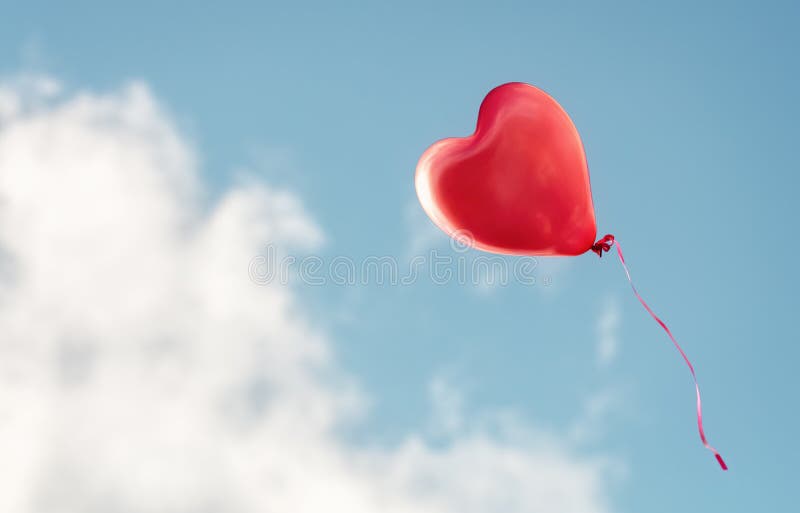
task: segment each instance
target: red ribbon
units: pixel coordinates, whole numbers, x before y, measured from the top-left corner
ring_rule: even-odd
[[[601,239],[596,242],[590,249],[594,252],[601,258],[603,251],[608,252],[613,244],[615,240],[613,234],[607,234]]]
[[[590,249],[601,257],[603,252],[608,252],[612,246],[616,246],[618,255],[632,289],[636,297],[646,310],[663,329],[667,334],[689,368],[695,386],[696,394],[696,406],[697,422],[700,438],[705,448],[713,453],[722,470],[727,470],[728,468],[722,457],[716,449],[708,443],[704,430],[702,418],[702,406],[699,386],[694,368],[687,356],[667,326],[653,311],[640,295],[634,285],[628,268],[625,261],[620,244],[615,239],[613,235],[608,234],[594,244]]]

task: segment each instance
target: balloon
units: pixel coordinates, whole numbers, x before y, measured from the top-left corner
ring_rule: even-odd
[[[476,130],[468,137],[442,139],[428,148],[418,162],[415,179],[416,191],[423,208],[434,223],[451,236],[482,250],[503,254],[541,256],[575,256],[591,250],[599,256],[615,247],[634,294],[645,309],[665,332],[687,365],[695,385],[697,426],[702,444],[713,453],[723,471],[728,468],[721,455],[707,440],[704,429],[700,391],[693,365],[665,323],[648,305],[635,287],[618,241],[610,233],[595,243],[596,225],[585,153],[577,130],[568,115],[554,99],[536,87],[522,83],[508,83],[491,90],[480,105]]]
[[[416,171],[415,185],[418,197],[425,211],[437,226],[453,237],[467,239],[476,248],[495,253],[538,256],[572,256],[584,253],[592,247],[596,234],[596,226],[586,159],[579,135],[569,116],[555,100],[540,89],[524,83],[508,83],[491,90],[480,105],[476,131],[469,137],[443,139],[430,146],[420,158]]]

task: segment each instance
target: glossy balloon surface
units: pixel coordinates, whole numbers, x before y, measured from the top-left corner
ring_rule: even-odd
[[[545,256],[568,256],[581,254],[590,249],[597,234],[586,158],[578,132],[568,115],[554,99],[540,89],[524,83],[508,83],[493,89],[480,105],[476,130],[472,136],[440,140],[427,149],[419,160],[415,182],[418,196],[426,212],[439,227],[452,236],[462,239],[469,237],[474,247],[494,253]]]

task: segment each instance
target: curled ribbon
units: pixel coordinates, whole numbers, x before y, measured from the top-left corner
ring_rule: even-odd
[[[607,234],[601,239],[596,242],[590,249],[594,252],[601,258],[603,251],[608,252],[614,243],[615,239],[612,234]]]
[[[694,368],[687,356],[667,326],[653,311],[640,295],[637,290],[633,282],[628,268],[625,261],[620,244],[615,239],[613,235],[607,234],[593,245],[590,249],[602,258],[602,253],[610,251],[612,246],[616,247],[619,258],[631,287],[636,297],[646,310],[667,334],[674,345],[679,352],[689,369],[694,383],[696,394],[696,408],[697,422],[700,438],[704,447],[713,453],[722,470],[728,470],[728,467],[720,454],[708,441],[705,434],[703,425],[701,397],[698,382]]]

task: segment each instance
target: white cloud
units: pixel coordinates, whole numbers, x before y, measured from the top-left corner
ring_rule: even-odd
[[[522,426],[504,434],[477,427],[464,430],[443,445],[434,445],[413,432],[397,447],[365,447],[342,441],[336,430],[363,412],[363,394],[336,362],[325,336],[308,320],[290,287],[253,285],[248,278],[248,262],[268,242],[287,247],[313,248],[324,236],[294,195],[252,182],[229,190],[214,204],[206,205],[196,168],[196,155],[142,83],[132,84],[113,94],[82,93],[55,98],[59,88],[25,89],[15,82],[0,87],[3,108],[0,123],[0,506],[0,511],[105,513],[250,512],[294,513],[343,511],[349,513],[606,512],[605,462],[577,456],[562,439]]]
[[[5,121],[11,119],[18,114],[24,103],[29,108],[41,105],[41,102],[59,94],[61,89],[59,82],[49,77],[45,76],[26,74],[21,74],[3,84],[0,84],[0,125]]]
[[[608,419],[612,412],[619,413],[624,402],[622,393],[609,387],[596,390],[587,395],[583,401],[580,412],[568,431],[570,438],[577,443],[582,444],[599,441],[604,434]],[[604,368],[612,364],[617,355],[619,344],[619,337],[620,311],[616,297],[608,296],[603,301],[601,310],[595,322],[596,344],[596,362],[599,367]]]
[[[436,435],[455,435],[461,430],[464,424],[464,399],[461,391],[453,385],[449,379],[442,375],[438,375],[433,378],[429,385],[429,393],[433,409],[433,413],[431,417],[431,430]]]
[[[583,402],[579,417],[575,420],[569,430],[569,435],[574,442],[582,444],[596,442],[601,439],[605,432],[611,412],[620,413],[623,402],[621,393],[610,388],[603,388],[588,395]]]
[[[596,326],[597,343],[596,348],[597,361],[599,365],[606,366],[613,362],[617,354],[619,343],[619,337],[620,311],[616,298],[610,297],[604,301],[601,313],[597,319]]]

